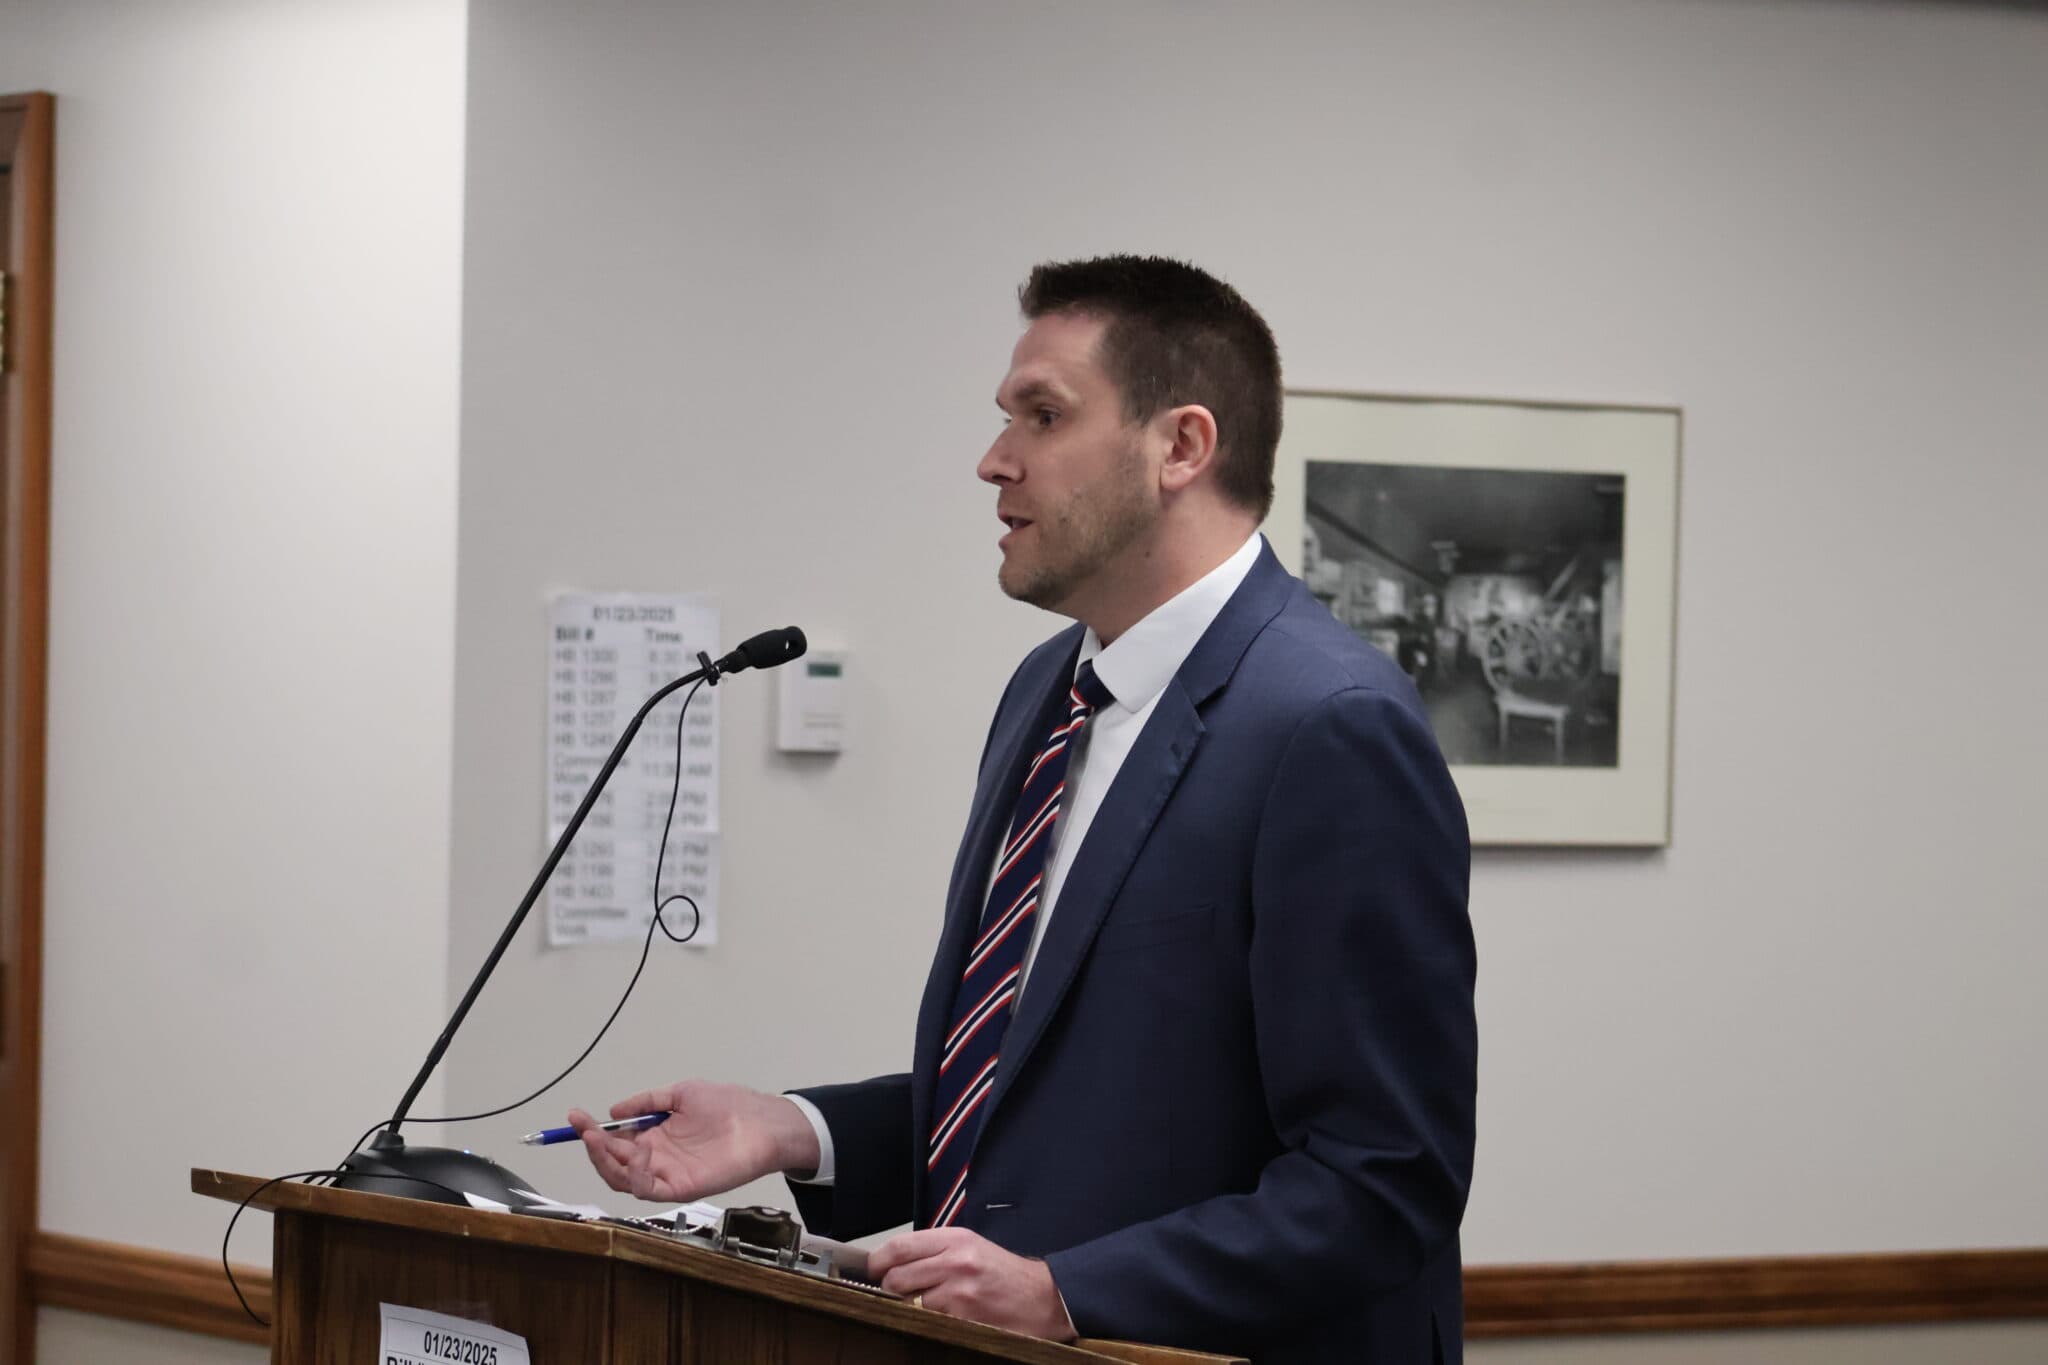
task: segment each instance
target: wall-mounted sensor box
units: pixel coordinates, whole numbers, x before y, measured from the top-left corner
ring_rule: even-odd
[[[784,753],[836,753],[842,749],[846,718],[845,650],[814,650],[778,670],[777,748]]]

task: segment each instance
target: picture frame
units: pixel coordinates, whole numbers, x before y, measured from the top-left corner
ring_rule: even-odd
[[[1263,527],[1280,560],[1361,637],[1394,658],[1415,681],[1466,807],[1474,845],[1662,847],[1671,843],[1672,746],[1682,412],[1679,408],[1289,390],[1275,472],[1275,501]]]

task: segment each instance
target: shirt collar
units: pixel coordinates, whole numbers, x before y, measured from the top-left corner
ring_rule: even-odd
[[[1132,713],[1141,710],[1162,692],[1257,562],[1263,539],[1256,531],[1235,553],[1190,586],[1152,611],[1105,648],[1093,628],[1085,631],[1076,666],[1092,660],[1099,678],[1115,697],[1117,706]]]

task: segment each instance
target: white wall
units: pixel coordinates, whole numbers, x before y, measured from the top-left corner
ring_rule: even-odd
[[[552,585],[716,588],[732,635],[791,620],[856,647],[855,748],[829,763],[774,760],[761,679],[728,687],[726,937],[715,953],[663,952],[617,1035],[560,1098],[585,1103],[690,1071],[779,1085],[900,1065],[987,711],[1015,656],[1053,624],[995,595],[989,496],[971,480],[1014,323],[1008,292],[1034,259],[1123,248],[1185,253],[1231,275],[1275,322],[1295,384],[1686,405],[1676,846],[1664,856],[1482,855],[1476,874],[1485,1042],[1482,1156],[1466,1243],[1473,1262],[2033,1243],[2048,1235],[2037,1157],[2048,1129],[2030,1055],[2048,1022],[2031,970],[2048,945],[2027,845],[2043,818],[2044,729],[2028,708],[2045,647],[2027,632],[2048,339],[2048,24],[2002,7],[1807,4],[782,6],[479,5],[473,17],[459,607],[455,449],[465,22],[452,0],[0,3],[0,87],[59,93],[59,307],[44,1225],[206,1255],[225,1211],[181,1192],[192,1163],[278,1171],[326,1160],[389,1104],[539,856],[540,597]],[[499,1100],[582,1045],[631,966],[621,952],[543,953],[530,930],[451,1059],[450,1102]],[[1617,1359],[1867,1358],[2022,1357],[2039,1333],[1968,1329],[1614,1342]],[[46,1311],[45,1361],[256,1358],[248,1349]],[[515,1162],[562,1194],[588,1190],[573,1152]],[[1574,1358],[1586,1343],[1489,1344],[1487,1358]],[[800,1010],[734,1023],[740,1007],[791,992]],[[500,1152],[524,1114],[474,1134]]]
[[[48,89],[58,96],[57,303],[41,1217],[45,1229],[200,1254],[216,1253],[229,1208],[186,1192],[191,1165],[276,1173],[329,1163],[393,1101],[442,1016],[452,682],[464,12],[457,2],[134,4],[69,2],[0,10],[0,90]],[[250,1218],[237,1257],[267,1261],[267,1219]]]
[[[45,1309],[39,1314],[35,1365],[264,1365],[270,1355],[264,1347],[66,1310]]]
[[[1482,962],[1482,1131],[1467,1258],[1480,1262],[2038,1244],[2048,1236],[2048,1106],[2037,1080],[2048,928],[2032,843],[2048,814],[2035,690],[2048,650],[2031,631],[2048,355],[2048,20],[2002,7],[1705,3],[648,7],[482,3],[473,15],[451,986],[467,978],[540,853],[541,600],[552,586],[715,590],[732,636],[788,620],[854,648],[854,741],[837,761],[789,763],[769,753],[766,685],[727,685],[725,939],[710,953],[664,950],[615,1037],[546,1112],[694,1072],[778,1086],[900,1067],[983,728],[1006,670],[1053,622],[996,595],[991,494],[972,478],[1015,327],[1011,289],[1035,259],[1120,248],[1183,253],[1228,274],[1273,320],[1295,385],[1682,404],[1686,408],[1674,847],[1663,855],[1483,854],[1474,879]],[[513,954],[454,1055],[449,1098],[462,1107],[510,1098],[581,1046],[631,968],[627,951],[545,952],[534,933]],[[521,1157],[528,1174],[568,1195],[596,1190],[573,1151]],[[473,1134],[499,1150],[524,1117]]]
[[[30,73],[41,70],[42,50],[42,36],[36,14],[37,0],[0,0],[0,71]],[[21,93],[21,87],[9,86],[8,93]]]

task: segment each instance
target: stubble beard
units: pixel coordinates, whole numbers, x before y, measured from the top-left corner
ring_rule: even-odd
[[[1119,555],[1143,538],[1155,525],[1159,511],[1146,495],[1145,462],[1139,444],[1133,439],[1103,478],[1071,495],[1063,505],[1030,528],[1037,533],[1038,553],[1031,564],[1007,557],[998,572],[999,585],[1009,597],[1054,612],[1103,574]]]

